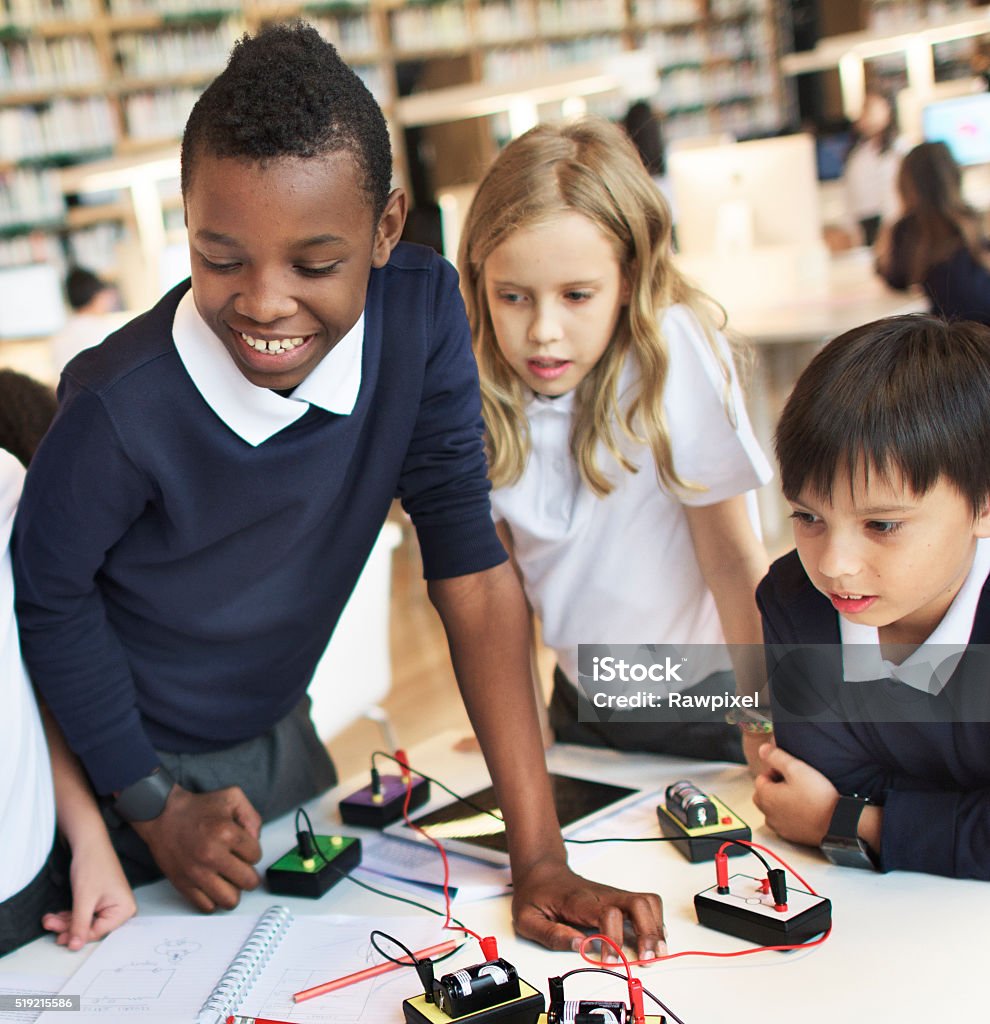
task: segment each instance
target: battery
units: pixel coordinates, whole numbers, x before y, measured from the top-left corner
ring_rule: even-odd
[[[519,978],[516,969],[506,960],[500,958],[444,975],[433,983],[434,999],[438,1008],[451,1017],[459,1017],[520,996]]]
[[[667,788],[665,792],[665,801],[668,811],[675,816],[688,828],[700,828],[716,824],[718,820],[718,812],[709,797],[688,780],[680,780]]]

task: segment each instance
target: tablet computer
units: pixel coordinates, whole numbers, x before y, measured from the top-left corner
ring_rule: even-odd
[[[454,799],[443,806],[416,815],[411,820],[435,838],[449,851],[502,865],[509,864],[508,849],[503,822],[484,811],[493,811],[500,816],[493,788],[489,786],[467,796],[475,808],[463,801]],[[642,796],[642,791],[622,786],[550,773],[553,796],[563,834],[567,836],[598,818],[613,813]],[[402,821],[389,825],[385,831],[394,836],[429,844],[429,840]]]

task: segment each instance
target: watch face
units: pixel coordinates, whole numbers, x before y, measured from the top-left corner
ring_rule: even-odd
[[[830,862],[840,866],[870,869],[875,869],[875,864],[864,841],[857,838],[851,840],[845,837],[839,837],[827,836],[820,847]]]
[[[114,809],[119,816],[128,822],[152,820],[160,815],[164,809],[173,785],[173,779],[163,768],[150,775],[137,781],[124,789],[113,804]]]

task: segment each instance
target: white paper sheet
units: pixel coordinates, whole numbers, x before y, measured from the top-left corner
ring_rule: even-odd
[[[0,978],[0,995],[9,996],[54,995],[64,987],[64,978],[54,975],[24,973],[20,974],[4,973]],[[40,1016],[41,1010],[22,1010],[6,1009],[0,1015],[1,1024],[33,1024]]]
[[[147,1024],[195,1024],[198,1012],[258,921],[253,915],[234,914],[223,916],[150,916],[131,920],[103,941],[62,989],[82,997],[82,1011],[72,1014],[72,1024],[95,1024],[115,1019],[138,1019]],[[358,1024],[392,1024],[401,1019],[401,1000],[418,992],[419,981],[412,968],[403,968],[299,1004],[292,1003],[292,993],[382,962],[368,941],[371,928],[382,929],[417,951],[458,934],[441,931],[438,921],[417,918],[371,919],[338,915],[296,916],[289,930],[236,1012],[302,1024]],[[65,1013],[45,1012],[38,1024],[66,1024]]]

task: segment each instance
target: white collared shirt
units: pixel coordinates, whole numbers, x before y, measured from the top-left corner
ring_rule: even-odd
[[[13,519],[24,476],[23,468],[13,455],[0,448],[0,697],[4,711],[0,723],[0,831],[0,902],[16,894],[36,876],[48,857],[55,834],[55,806],[50,761],[35,696],[22,659],[14,610],[14,590],[9,547]]]
[[[990,572],[990,538],[980,538],[977,542],[973,563],[963,584],[941,621],[929,637],[901,663],[893,663],[883,657],[877,627],[854,623],[840,616],[839,623],[843,662],[843,677],[846,681],[855,682],[892,678],[921,691],[936,694],[946,685],[968,645],[982,591]]]
[[[670,356],[663,401],[675,466],[682,478],[702,488],[678,493],[659,484],[650,447],[628,441],[616,427],[616,440],[639,471],[628,473],[602,447],[599,462],[617,486],[607,497],[598,498],[583,482],[569,448],[576,392],[552,399],[535,396],[526,405],[532,452],[518,482],[495,490],[492,495],[493,515],[509,525],[527,596],[542,625],[544,643],[554,650],[563,673],[578,683],[578,644],[707,644],[693,652],[690,685],[730,665],[715,604],[698,565],[684,507],[710,505],[751,491],[772,478],[771,470],[752,433],[739,385],[733,373],[730,391],[735,420],[726,412],[723,373],[696,319],[687,307],[676,305],[665,311],[661,326]],[[618,390],[627,402],[639,375],[632,357],[624,364]],[[725,359],[731,359],[725,339],[719,339]]]
[[[246,442],[256,447],[302,417],[312,405],[339,415],[349,415],[353,410],[360,389],[364,334],[364,314],[287,398],[272,390],[254,385],[240,372],[221,341],[199,314],[190,288],[179,302],[173,324],[173,336],[178,355],[198,391],[220,419]]]

